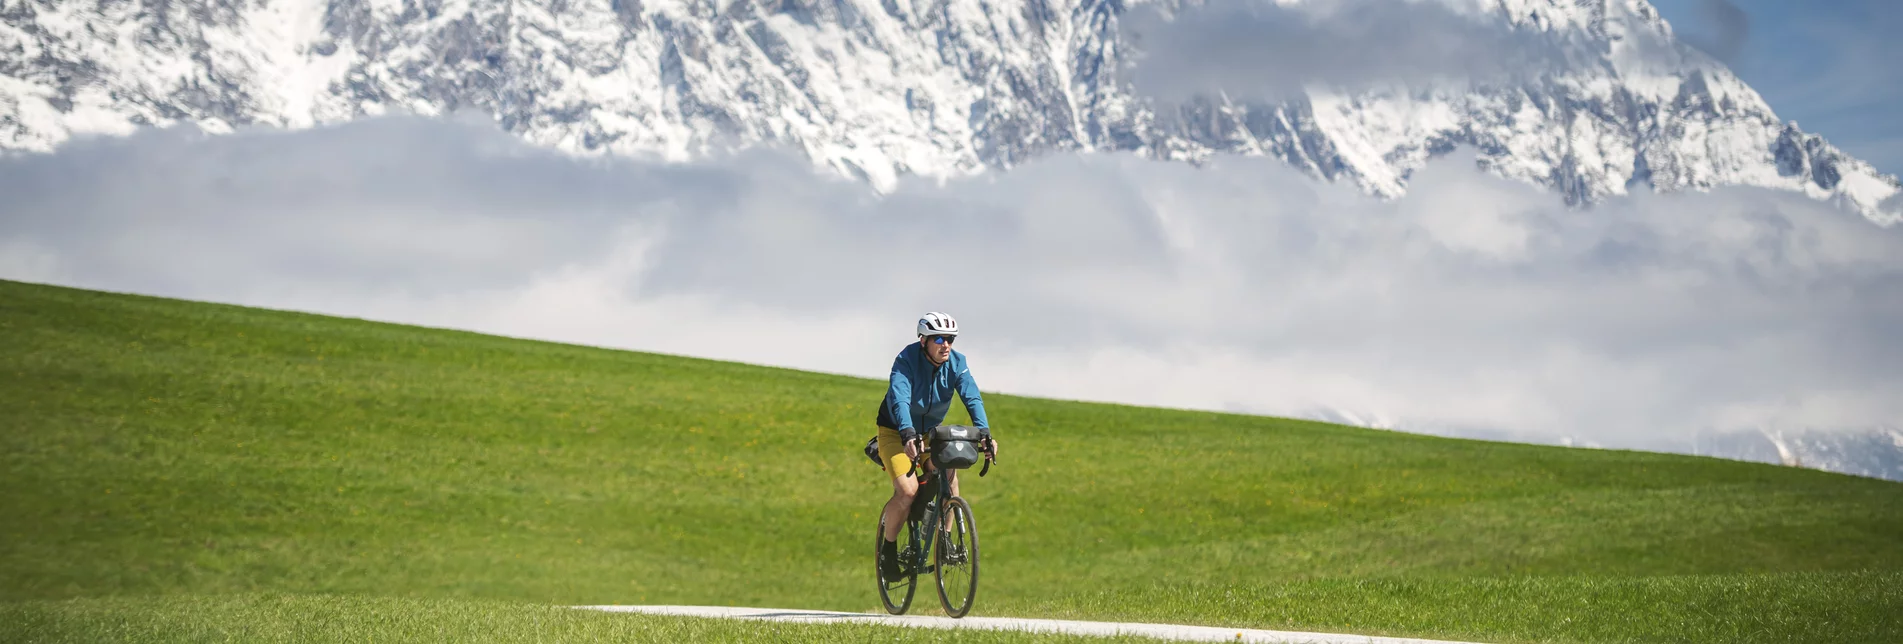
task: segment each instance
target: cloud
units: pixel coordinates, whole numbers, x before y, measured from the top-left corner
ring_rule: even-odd
[[[924,310],[951,311],[968,331],[962,342],[986,391],[1340,419],[1413,430],[1650,449],[1684,448],[1701,431],[1876,428],[1902,419],[1903,227],[1884,228],[1786,192],[1746,189],[1614,199],[1591,211],[1568,210],[1558,197],[1474,169],[1472,154],[1456,154],[1417,171],[1410,194],[1391,203],[1308,178],[1274,160],[1220,157],[1203,169],[1123,155],[1052,155],[1009,171],[947,182],[905,181],[887,196],[815,171],[796,154],[759,149],[688,164],[574,158],[532,148],[493,128],[398,117],[312,130],[202,137],[171,130],[67,145],[53,154],[0,159],[0,277],[309,311],[880,377]]]
[[[1121,24],[1122,36],[1136,51],[1130,75],[1136,90],[1171,102],[1222,92],[1232,98],[1277,102],[1300,97],[1311,87],[1355,91],[1393,84],[1419,84],[1445,88],[1470,83],[1501,82],[1564,69],[1579,50],[1560,34],[1515,30],[1502,21],[1487,19],[1485,12],[1461,12],[1446,3],[1433,1],[1349,0],[1285,4],[1264,0],[1215,0],[1182,8],[1172,16],[1154,5],[1133,9]]]

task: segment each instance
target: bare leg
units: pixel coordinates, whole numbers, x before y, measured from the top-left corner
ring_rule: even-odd
[[[896,541],[897,536],[904,524],[912,502],[917,493],[918,484],[916,478],[909,476],[900,476],[892,479],[894,494],[883,509],[884,525],[884,532],[883,536],[886,541]]]

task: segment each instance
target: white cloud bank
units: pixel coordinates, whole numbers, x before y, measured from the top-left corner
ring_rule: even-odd
[[[761,151],[688,165],[577,159],[532,148],[490,127],[391,117],[320,130],[199,137],[175,130],[76,143],[53,153],[0,160],[0,278],[265,306],[880,377],[924,310],[951,311],[967,331],[961,343],[986,391],[1340,419],[1405,429],[1651,449],[1682,449],[1697,432],[1895,427],[1903,407],[1903,228],[1883,228],[1793,194],[1753,189],[1615,199],[1592,211],[1567,210],[1557,197],[1477,171],[1462,154],[1428,166],[1405,199],[1386,203],[1309,179],[1273,160],[1225,158],[1204,169],[1125,156],[1053,156],[1004,173],[944,184],[908,183],[886,197],[815,172],[798,156]]]

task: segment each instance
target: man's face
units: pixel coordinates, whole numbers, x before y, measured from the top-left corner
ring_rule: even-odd
[[[921,339],[921,343],[928,357],[936,364],[941,364],[949,358],[955,336],[935,335],[937,336],[927,336]]]

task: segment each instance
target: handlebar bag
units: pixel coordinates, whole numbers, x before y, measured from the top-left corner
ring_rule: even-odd
[[[935,465],[949,469],[967,469],[977,463],[981,457],[979,446],[981,435],[977,428],[957,425],[942,425],[932,429],[930,441]]]

